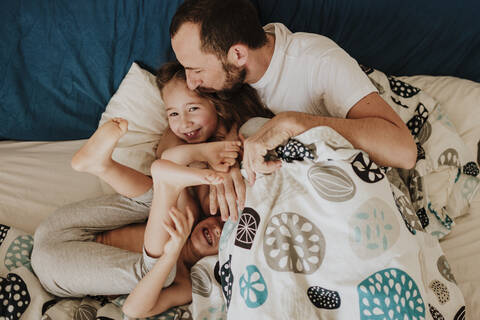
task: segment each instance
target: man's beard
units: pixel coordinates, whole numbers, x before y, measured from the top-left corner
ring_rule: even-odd
[[[244,83],[246,76],[246,67],[241,68],[234,65],[230,63],[226,62],[227,63],[222,63],[222,65],[226,75],[226,79],[223,87],[220,91],[223,93],[229,93],[237,91],[241,88]]]
[[[219,90],[215,90],[211,88],[207,88],[203,87],[198,88],[199,91],[207,93],[211,93],[216,92],[219,96],[226,95],[230,94],[230,93],[238,91],[243,85],[246,77],[246,71],[245,67],[241,68],[227,62],[221,62],[225,73],[225,81],[222,88]]]

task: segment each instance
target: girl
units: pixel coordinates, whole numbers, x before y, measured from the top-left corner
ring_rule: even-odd
[[[188,236],[193,225],[202,212],[208,212],[208,185],[222,183],[222,178],[216,171],[226,171],[234,164],[239,153],[241,143],[237,141],[222,141],[236,136],[237,127],[253,116],[270,116],[271,114],[260,102],[254,90],[248,85],[228,100],[221,99],[215,96],[191,91],[187,88],[184,68],[179,63],[167,63],[158,71],[157,82],[166,108],[170,130],[159,144],[157,152],[162,157],[151,165],[152,178],[116,162],[111,157],[114,148],[120,138],[126,133],[128,124],[126,120],[117,118],[102,125],[72,159],[72,166],[75,170],[88,172],[99,177],[111,185],[118,193],[131,198],[144,194],[153,187],[153,198],[147,225],[145,229],[143,247],[144,260],[147,273],[133,291],[125,303],[124,311],[128,316],[142,317],[160,313],[173,306],[185,304],[191,301],[191,282],[188,271],[194,263],[204,256],[217,253],[222,224],[218,217],[210,217],[201,221],[194,229],[190,238]],[[199,186],[195,191],[196,199],[185,189],[191,186]],[[213,170],[201,168],[198,163],[207,163]],[[102,243],[102,233],[97,240]]]

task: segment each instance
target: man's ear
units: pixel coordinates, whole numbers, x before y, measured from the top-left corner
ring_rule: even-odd
[[[242,44],[236,44],[231,46],[228,52],[227,57],[228,61],[238,67],[242,67],[243,66],[247,63],[248,57],[248,48],[246,45]]]

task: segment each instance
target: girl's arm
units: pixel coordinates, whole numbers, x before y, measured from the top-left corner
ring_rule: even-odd
[[[166,288],[162,288],[170,270],[176,263],[178,256],[169,256],[165,254],[156,262],[154,267],[146,274],[129,295],[121,310],[128,316],[134,318],[144,318],[159,314],[175,306],[183,305],[190,302],[192,298],[192,286],[187,274],[185,278],[177,276],[173,284]]]
[[[177,137],[171,130],[168,126],[161,138],[157,146],[156,152],[156,156],[159,160],[160,159],[164,151],[170,148],[181,145],[185,144],[186,142]]]
[[[173,224],[164,224],[165,230],[169,233],[170,237],[164,248],[162,256],[157,261],[154,266],[139,282],[127,298],[122,309],[125,314],[130,317],[141,318],[161,313],[173,306],[181,305],[191,301],[191,285],[188,275],[177,274],[174,284],[167,288],[163,289],[166,280],[171,269],[176,265],[182,249],[190,233],[194,220],[193,213],[187,208],[187,215],[176,208],[172,207],[169,212]],[[148,253],[149,249],[146,245],[145,249]]]
[[[162,155],[162,159],[166,159],[181,165],[188,165],[194,162],[208,162],[213,169],[217,171],[226,172],[230,166],[234,165],[240,151],[241,141],[219,141],[217,142],[213,142],[194,144],[186,144],[173,147],[164,151]]]

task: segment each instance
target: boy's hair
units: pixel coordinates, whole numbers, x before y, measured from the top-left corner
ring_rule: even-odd
[[[206,93],[196,90],[196,94],[211,101],[214,105],[219,118],[229,131],[235,123],[239,127],[249,119],[253,117],[265,117],[270,118],[275,115],[263,105],[255,89],[247,84],[243,84],[237,91],[220,96],[215,93]],[[157,71],[156,82],[163,99],[163,90],[167,83],[173,80],[178,80],[186,82],[186,75],[183,66],[177,62],[167,62]]]
[[[186,0],[177,10],[170,24],[170,36],[173,37],[184,23],[188,22],[200,25],[200,30],[201,50],[206,53],[212,53],[219,58],[225,58],[231,46],[240,43],[246,45],[253,50],[261,47],[266,44],[267,40],[266,35],[259,20],[256,8],[249,0]]]

